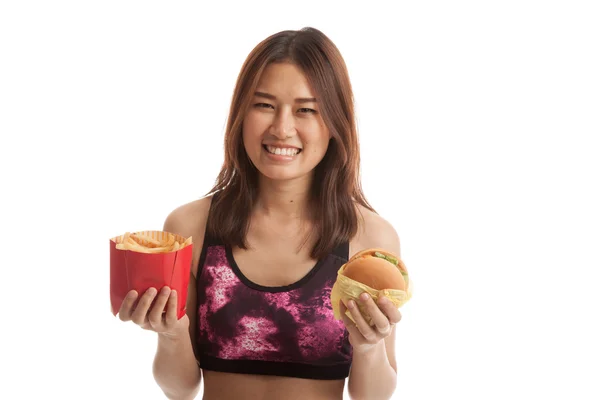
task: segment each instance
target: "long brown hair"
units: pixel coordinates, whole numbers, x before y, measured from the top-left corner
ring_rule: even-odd
[[[332,41],[319,30],[308,27],[298,31],[288,30],[277,33],[265,39],[251,51],[244,63],[238,77],[231,104],[224,141],[225,153],[224,162],[215,184],[209,193],[213,195],[210,217],[207,223],[207,234],[224,243],[247,249],[246,237],[250,224],[250,216],[258,194],[258,172],[247,157],[242,140],[242,124],[263,71],[270,63],[289,62],[299,67],[316,93],[324,122],[333,136],[323,160],[315,167],[311,190],[311,205],[315,239],[311,254],[313,259],[320,259],[340,244],[351,239],[357,233],[359,222],[357,203],[374,212],[363,194],[359,175],[360,159],[352,89],[346,65],[339,51]]]

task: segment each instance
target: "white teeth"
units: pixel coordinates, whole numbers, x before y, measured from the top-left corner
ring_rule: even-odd
[[[266,146],[268,151],[273,154],[279,155],[292,156],[293,156],[299,153],[299,149],[293,148],[282,148],[271,146]]]

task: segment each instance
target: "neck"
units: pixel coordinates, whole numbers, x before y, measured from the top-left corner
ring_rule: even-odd
[[[256,206],[256,210],[267,217],[281,219],[299,219],[304,220],[308,219],[308,215],[310,196],[310,177],[304,177],[293,180],[283,181],[272,180],[262,176],[259,180],[259,188]]]

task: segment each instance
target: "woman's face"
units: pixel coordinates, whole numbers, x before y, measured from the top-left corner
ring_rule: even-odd
[[[267,66],[261,78],[243,123],[243,141],[246,152],[254,165],[265,177],[275,180],[287,180],[303,177],[310,173],[324,157],[329,144],[330,134],[323,121],[315,95],[302,72],[297,66],[289,63],[275,63]]]

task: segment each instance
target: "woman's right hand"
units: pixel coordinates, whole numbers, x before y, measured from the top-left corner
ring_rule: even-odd
[[[168,286],[164,286],[158,294],[156,288],[150,287],[138,300],[138,293],[134,290],[129,291],[123,302],[119,311],[119,318],[123,321],[132,321],[144,329],[153,331],[168,337],[175,337],[188,332],[189,322],[187,315],[183,315],[181,319],[177,320],[177,305],[178,299],[176,291],[172,291]]]

